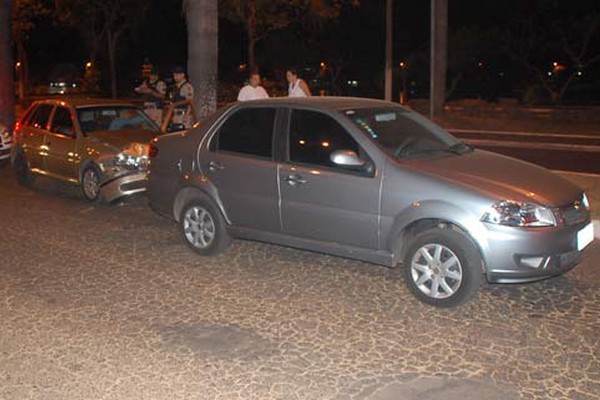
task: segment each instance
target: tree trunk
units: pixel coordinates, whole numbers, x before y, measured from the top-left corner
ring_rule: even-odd
[[[109,30],[107,32],[107,39],[108,53],[110,74],[111,84],[111,96],[113,99],[117,97],[117,85],[116,62],[116,46],[117,34]]]
[[[17,56],[17,60],[20,64],[18,70],[18,98],[20,102],[22,102],[26,94],[29,94],[29,72],[28,55],[23,41],[20,38],[16,40]]]
[[[14,89],[14,65],[11,46],[11,0],[0,0],[0,122],[9,128],[13,126],[15,118]]]
[[[255,0],[246,0],[246,6],[247,24],[246,24],[248,39],[248,65],[250,69],[257,67],[256,61],[255,50],[257,40],[256,25],[256,9]]]
[[[197,117],[201,120],[217,109],[217,97],[218,45],[218,0],[185,0],[184,4],[188,33],[188,60],[187,69],[190,82],[194,87],[194,110]]]
[[[432,118],[442,113],[444,107],[445,97],[447,54],[448,7],[448,0],[431,0],[431,68],[430,113]]]

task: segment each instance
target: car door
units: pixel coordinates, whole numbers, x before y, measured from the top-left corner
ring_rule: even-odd
[[[74,122],[74,118],[71,112],[68,108],[61,106],[57,106],[53,114],[50,125],[49,131],[45,139],[45,143],[47,147],[46,168],[50,174],[59,176],[60,178],[76,182],[78,181],[78,168],[80,156],[77,153],[77,137]]]
[[[45,163],[47,155],[47,147],[45,144],[45,138],[47,131],[49,119],[54,106],[51,104],[42,103],[35,106],[30,118],[26,122],[22,128],[23,132],[23,149],[30,166],[32,170],[45,173],[46,170]]]
[[[288,135],[288,161],[280,165],[278,178],[281,195],[281,213],[284,233],[300,237],[372,249],[378,247],[378,221],[380,186],[380,174],[375,170],[368,171],[347,169],[333,165],[328,157],[334,150],[351,150],[367,161],[369,157],[342,125],[332,117],[323,113],[310,110],[295,109],[291,112]]]
[[[212,136],[209,146],[198,157],[202,169],[216,189],[228,217],[235,226],[270,231],[280,231],[280,226],[278,206],[277,166],[273,159],[273,138],[277,109],[273,107],[245,107],[234,111],[228,115],[216,133]]]

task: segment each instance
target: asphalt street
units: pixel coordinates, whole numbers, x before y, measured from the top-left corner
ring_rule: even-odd
[[[365,263],[254,242],[237,241],[222,255],[203,259],[185,248],[173,223],[151,212],[143,195],[115,205],[87,205],[77,188],[40,178],[31,190],[17,185],[8,166],[0,166],[0,400],[135,399],[262,399],[301,400],[528,399],[579,400],[600,398],[600,246],[594,241],[580,265],[562,277],[525,285],[485,285],[473,301],[457,309],[439,310],[420,303],[408,293],[398,271]]]

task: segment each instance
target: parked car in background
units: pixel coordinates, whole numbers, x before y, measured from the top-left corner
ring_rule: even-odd
[[[587,197],[580,188],[540,167],[490,152],[473,149],[417,113],[392,103],[367,99],[326,97],[302,99],[282,98],[232,104],[222,109],[199,127],[183,134],[172,134],[159,137],[151,143],[148,192],[151,208],[178,221],[182,238],[191,249],[202,255],[210,255],[224,250],[232,237],[263,241],[347,257],[389,266],[402,265],[404,278],[411,292],[424,302],[441,307],[455,306],[468,300],[475,294],[484,277],[491,282],[527,282],[562,274],[577,264],[584,250],[594,237]]]
[[[4,162],[10,158],[10,151],[12,143],[12,135],[9,128],[0,123],[0,162]]]
[[[73,183],[81,186],[83,196],[90,201],[104,200],[109,202],[124,196],[131,195],[145,190],[149,142],[163,131],[140,109],[127,101],[106,100],[83,98],[57,98],[36,101],[29,107],[15,127],[14,134],[15,143],[13,147],[11,160],[19,183],[26,186],[32,183],[36,175],[42,175]]]

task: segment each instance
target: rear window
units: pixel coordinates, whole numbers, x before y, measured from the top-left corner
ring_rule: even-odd
[[[40,104],[33,110],[31,116],[25,124],[33,127],[42,129],[46,129],[52,109],[53,109],[53,105],[47,104]]]

